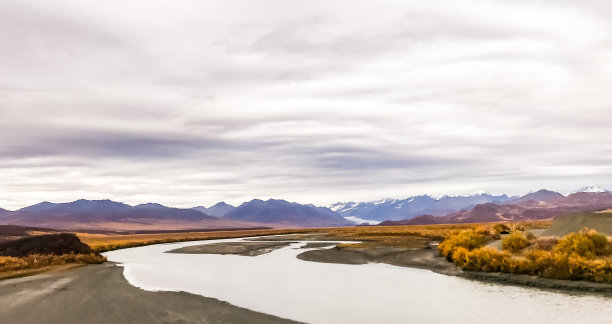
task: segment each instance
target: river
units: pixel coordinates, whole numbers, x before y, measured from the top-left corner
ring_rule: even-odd
[[[146,290],[163,291],[182,291],[219,299],[241,307],[290,319],[312,323],[508,323],[516,324],[539,323],[612,323],[612,298],[594,295],[560,293],[546,290],[480,282],[439,274],[426,270],[379,264],[353,265],[320,263],[299,260],[295,256],[306,250],[298,248],[307,242],[296,243],[260,256],[163,253],[181,247],[221,242],[236,242],[242,239],[231,239],[161,244],[106,252],[107,260],[121,263],[124,268],[124,275],[131,284]]]

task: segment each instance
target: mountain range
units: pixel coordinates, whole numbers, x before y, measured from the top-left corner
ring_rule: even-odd
[[[409,197],[404,199],[383,199],[376,201],[335,203],[328,207],[320,207],[310,204],[302,204],[276,199],[261,200],[255,198],[236,207],[222,201],[210,207],[174,208],[155,203],[149,203],[132,206],[124,203],[107,200],[79,200],[67,203],[43,202],[14,211],[0,209],[0,224],[31,226],[61,229],[133,230],[183,230],[258,227],[320,227],[349,226],[362,223],[391,225],[505,221],[552,218],[568,212],[593,211],[612,208],[612,193],[599,187],[589,186],[566,196],[555,191],[542,190],[519,197],[481,193],[465,196],[448,196],[434,197],[425,195]]]
[[[133,206],[109,200],[82,200],[66,203],[43,202],[14,211],[0,210],[0,224],[44,227],[60,229],[132,230],[169,230],[223,228],[269,227],[310,227],[349,226],[353,224],[327,208],[272,199],[265,201],[255,199],[235,207],[225,203],[219,203],[209,208],[199,207],[187,209],[167,207],[156,203],[150,203]],[[204,210],[215,214],[215,216],[207,215]]]
[[[434,224],[471,223],[547,219],[570,213],[596,211],[612,208],[612,193],[607,191],[585,192],[577,192],[567,196],[546,190],[541,190],[502,204],[491,203],[479,204],[470,209],[449,214],[444,216],[424,215],[399,221],[385,221],[379,225],[411,225]]]
[[[224,219],[228,219],[253,222],[258,222],[279,224],[292,226],[309,227],[321,227],[350,226],[354,224],[333,211],[324,207],[318,207],[310,204],[304,205],[283,200],[270,199],[265,201],[257,199],[253,199],[240,205],[228,213],[224,215]]]
[[[414,196],[403,199],[386,199],[370,202],[339,202],[328,206],[331,210],[335,211],[344,217],[361,222],[374,223],[387,220],[403,220],[426,214],[437,216],[441,216],[462,210],[471,208],[478,204],[493,202],[496,203],[503,203],[518,197],[509,197],[506,195],[495,196],[487,193],[476,193],[476,194],[465,196],[444,196],[437,198],[427,195]]]

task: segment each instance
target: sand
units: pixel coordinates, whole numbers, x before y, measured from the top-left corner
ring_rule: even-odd
[[[25,324],[30,323],[145,323],[297,323],[292,321],[238,307],[218,300],[182,292],[148,292],[130,285],[123,276],[123,269],[112,263],[97,265],[91,265],[69,270],[51,272],[22,278],[0,281],[0,322]]]
[[[165,253],[205,254],[231,254],[247,256],[255,256],[271,252],[272,251],[287,246],[293,242],[222,242],[220,243],[216,243],[190,246],[172,250]]]

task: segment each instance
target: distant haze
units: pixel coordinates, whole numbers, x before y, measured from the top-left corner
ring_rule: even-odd
[[[178,207],[210,206],[221,200],[236,205],[254,198],[280,198],[302,203],[327,204],[338,201],[359,201],[424,194],[469,194],[483,189],[494,194],[517,195],[544,188],[566,193],[592,183],[612,190],[612,3],[608,1],[335,1],[264,0],[260,1],[48,1],[0,1],[0,207],[14,209],[46,200],[56,202],[107,198],[132,204],[155,202]]]

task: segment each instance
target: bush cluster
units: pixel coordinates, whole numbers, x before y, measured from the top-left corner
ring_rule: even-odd
[[[551,251],[536,248],[528,251],[523,251],[523,255],[518,256],[506,251],[500,251],[491,247],[487,247],[477,239],[473,232],[464,231],[449,237],[439,246],[439,253],[455,263],[461,269],[472,271],[499,272],[534,275],[546,278],[559,279],[584,280],[612,283],[612,259],[604,257],[609,253],[607,238],[592,230],[585,230],[577,233],[572,233],[561,238]],[[510,236],[504,245],[504,249],[517,252],[526,247],[529,242],[522,234],[516,234],[516,237]],[[517,246],[524,246],[516,251]]]
[[[523,233],[524,232],[516,231],[502,239],[502,246],[503,250],[509,251],[514,253],[519,251],[530,245],[528,240]]]
[[[439,254],[447,258],[447,260],[452,261],[456,251],[460,248],[462,248],[467,251],[471,251],[484,245],[488,240],[488,233],[481,231],[469,229],[467,230],[463,230],[455,234],[448,236],[443,242],[439,244],[438,248]]]
[[[73,263],[82,264],[97,264],[106,262],[106,257],[96,253],[91,253],[87,254],[75,254],[53,255],[34,254],[23,257],[0,257],[0,272],[9,271],[17,271],[41,268],[49,266],[69,264]]]

